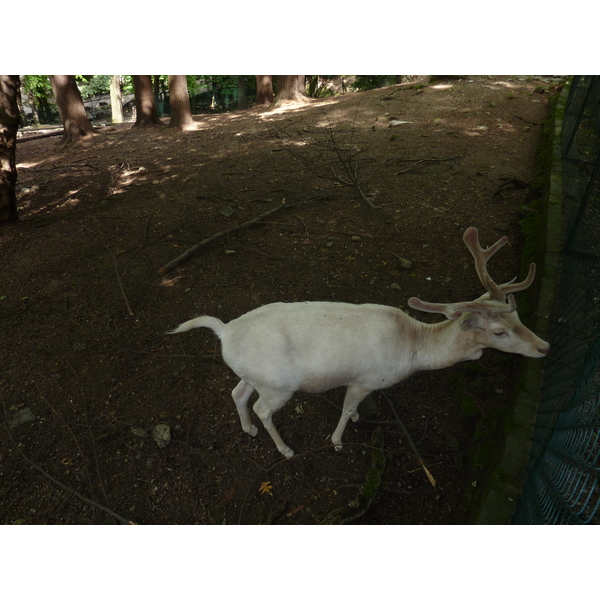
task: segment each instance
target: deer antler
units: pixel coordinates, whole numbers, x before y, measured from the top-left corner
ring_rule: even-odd
[[[408,299],[408,304],[413,308],[421,311],[444,314],[448,319],[457,319],[465,312],[478,312],[491,317],[495,314],[514,312],[517,308],[513,293],[525,289],[531,285],[535,276],[535,263],[531,263],[527,278],[521,282],[514,283],[516,278],[507,283],[499,285],[494,282],[488,273],[486,265],[488,260],[502,247],[507,243],[507,237],[503,237],[490,247],[484,250],[479,243],[477,228],[471,227],[464,232],[463,240],[474,258],[476,271],[480,280],[489,294],[489,299],[445,304],[424,302],[415,297]]]
[[[517,308],[514,296],[508,295],[508,303],[497,301],[483,301],[479,300],[453,303],[446,304],[440,303],[433,303],[422,301],[415,297],[409,298],[408,303],[410,307],[424,312],[437,313],[442,313],[449,319],[456,319],[460,317],[463,312],[478,312],[490,317],[496,314],[514,312]]]
[[[490,247],[484,250],[479,243],[477,228],[471,227],[464,232],[463,240],[474,258],[476,271],[480,280],[487,291],[491,300],[498,300],[505,303],[508,295],[526,289],[531,285],[534,279],[536,270],[535,263],[531,263],[528,275],[522,282],[514,283],[516,278],[507,283],[499,285],[494,282],[487,271],[486,263],[497,251],[507,243],[507,236],[503,237]]]

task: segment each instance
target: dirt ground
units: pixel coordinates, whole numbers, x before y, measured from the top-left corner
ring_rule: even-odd
[[[286,110],[251,109],[234,113],[196,116],[197,130],[106,128],[91,141],[64,148],[53,137],[18,144],[20,221],[0,226],[2,273],[0,281],[0,415],[9,424],[28,407],[36,420],[0,430],[0,519],[1,523],[98,524],[131,520],[143,524],[306,524],[348,522],[367,524],[451,524],[468,522],[473,495],[488,464],[522,357],[487,350],[480,361],[417,374],[397,386],[376,393],[360,407],[363,418],[347,426],[342,452],[335,453],[329,439],[340,417],[342,388],[318,396],[299,393],[273,418],[283,438],[297,453],[291,461],[282,457],[254,414],[259,433],[254,439],[242,431],[230,393],[238,380],[221,359],[218,339],[208,328],[168,337],[164,331],[203,313],[228,321],[268,302],[318,300],[387,304],[405,309],[410,295],[435,303],[472,299],[484,293],[461,235],[468,226],[477,226],[484,246],[507,234],[510,243],[490,261],[490,274],[500,283],[522,274],[519,208],[531,202],[537,149],[553,86],[549,81],[511,77],[472,77],[424,86],[401,85],[322,100]],[[285,200],[286,206],[251,226],[228,233],[206,244],[190,259],[161,276],[158,270],[198,243],[278,207]],[[437,485],[431,485],[389,404],[393,405]],[[171,443],[161,449],[151,433],[159,423],[170,426]],[[421,321],[439,321],[439,316],[406,310]]]

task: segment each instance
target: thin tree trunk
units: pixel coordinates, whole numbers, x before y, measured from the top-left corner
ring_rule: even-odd
[[[163,125],[158,116],[155,100],[152,88],[151,75],[133,75],[135,103],[136,107],[136,119],[134,127],[159,126]]]
[[[171,107],[171,117],[169,127],[177,127],[181,129],[188,129],[194,127],[194,121],[192,116],[188,91],[186,75],[168,75],[170,103]]]
[[[256,85],[257,89],[256,106],[269,105],[273,102],[274,98],[272,82],[272,75],[256,75]]]
[[[93,137],[94,131],[87,114],[80,93],[73,75],[51,75],[50,78],[52,87],[64,128],[64,132],[62,140],[62,144],[68,144]]]
[[[16,152],[16,138],[20,117],[18,107],[18,100],[20,93],[20,79],[18,75],[0,75],[0,220],[7,219],[17,219],[16,187],[17,173],[15,156]]]
[[[238,87],[237,85],[238,93],[238,109],[243,110],[248,108],[248,105],[246,91],[246,80],[245,76],[238,75]]]
[[[122,103],[121,80],[121,75],[111,75],[110,94],[112,118],[112,123],[123,123],[124,120]]]
[[[310,80],[308,92],[308,96],[312,98],[316,97],[316,93],[318,89],[319,85],[319,76],[317,75],[312,75],[311,77],[310,75]]]

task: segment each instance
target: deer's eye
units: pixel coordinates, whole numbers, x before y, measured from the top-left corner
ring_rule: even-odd
[[[508,335],[507,331],[503,330],[501,331],[495,331],[494,334],[497,337],[504,337]]]

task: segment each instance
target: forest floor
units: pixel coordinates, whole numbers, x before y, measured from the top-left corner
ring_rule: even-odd
[[[490,274],[500,283],[522,274],[520,208],[532,201],[537,150],[553,87],[551,82],[512,77],[473,77],[419,87],[402,85],[319,100],[285,110],[260,109],[196,116],[195,131],[108,126],[90,141],[62,148],[53,137],[18,144],[20,221],[0,226],[0,247],[3,263],[0,285],[0,420],[12,426],[0,428],[0,523],[108,523],[122,520],[146,524],[278,523],[454,524],[468,522],[473,500],[511,398],[521,357],[487,350],[480,361],[417,374],[397,386],[376,393],[360,407],[363,418],[347,427],[342,451],[335,453],[329,440],[341,413],[342,388],[318,396],[300,392],[274,417],[278,430],[297,455],[289,461],[282,457],[253,412],[260,433],[254,438],[243,432],[230,394],[238,379],[222,361],[217,337],[207,328],[169,337],[164,332],[197,315],[209,314],[227,321],[267,303],[318,300],[387,304],[405,309],[410,295],[432,303],[474,299],[484,292],[461,236],[468,226],[477,226],[484,247],[507,235],[510,242],[490,261]],[[286,206],[249,227],[230,232],[203,246],[190,260],[161,275],[159,269],[199,242],[282,205]],[[170,429],[171,443],[160,449],[152,428],[163,424]],[[436,483],[428,480],[398,422],[406,429]],[[406,310],[421,321],[438,321],[440,316]]]

